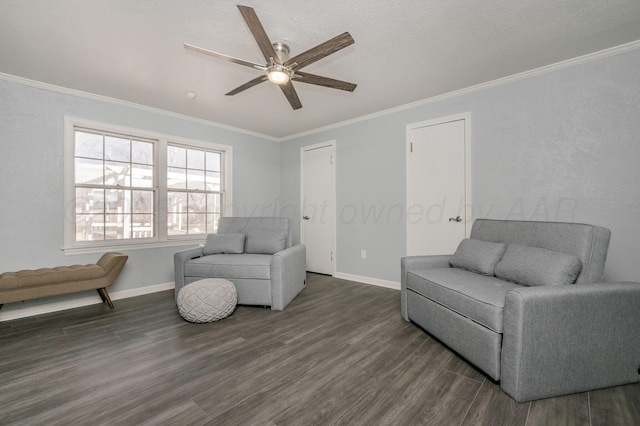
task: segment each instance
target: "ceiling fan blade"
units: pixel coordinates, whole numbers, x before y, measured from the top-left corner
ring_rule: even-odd
[[[266,75],[262,75],[238,87],[227,93],[225,94],[228,96],[232,96],[256,85],[267,80],[267,76]]]
[[[266,68],[264,65],[258,64],[215,52],[195,46],[190,44],[184,43],[184,47],[189,50],[208,55],[217,58],[222,59],[234,63],[250,67],[264,71]]]
[[[295,72],[295,81],[311,84],[352,92],[357,88],[357,84],[347,82],[330,78],[307,73],[303,72]]]
[[[290,80],[287,84],[278,85],[291,105],[294,111],[295,110],[302,108],[302,105],[295,90]]]
[[[270,40],[256,14],[253,8],[248,6],[238,5],[238,8],[264,56],[268,64],[271,57],[276,64],[282,64],[276,53],[274,48]]]
[[[353,39],[349,33],[346,32],[329,40],[298,55],[286,61],[285,65],[290,66],[295,70],[300,69],[354,43]]]

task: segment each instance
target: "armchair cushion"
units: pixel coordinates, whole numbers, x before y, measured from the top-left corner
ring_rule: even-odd
[[[540,286],[574,284],[580,272],[582,265],[578,257],[537,247],[533,247],[515,244],[510,244],[507,248],[501,261],[496,265],[495,272],[496,276],[525,286]]]
[[[267,280],[271,279],[271,268],[272,256],[255,254],[221,254],[213,256],[205,256],[191,260],[184,265],[184,274],[189,277],[208,278],[212,277],[230,279],[260,279]]]
[[[272,255],[285,249],[287,244],[287,232],[272,232],[251,230],[247,233],[247,253],[258,254],[270,254]]]
[[[203,248],[203,255],[224,254],[240,254],[244,252],[245,238],[245,234],[241,233],[232,233],[228,234],[208,234],[205,245]]]
[[[502,257],[508,245],[501,243],[495,243],[486,241],[471,239],[463,239],[452,257],[450,261],[451,266],[462,269],[490,276],[494,275],[495,267]]]

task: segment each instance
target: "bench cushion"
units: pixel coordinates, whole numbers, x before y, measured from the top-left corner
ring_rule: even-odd
[[[261,254],[248,254],[221,254],[205,256],[187,261],[184,265],[184,275],[191,277],[202,277],[206,278],[210,277],[242,279],[265,279],[269,280],[271,277],[271,262],[273,256]]]
[[[456,268],[438,268],[434,269],[414,270],[408,273],[407,288],[453,311],[498,333],[502,333],[503,327],[503,313],[505,297],[508,290],[521,287],[520,285],[492,277],[482,275]]]

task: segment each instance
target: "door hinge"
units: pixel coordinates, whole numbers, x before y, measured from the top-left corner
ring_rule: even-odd
[[[334,260],[333,257],[333,252],[330,252],[330,260],[333,261]]]
[[[330,164],[334,165],[333,164],[333,155],[331,155],[330,158]]]
[[[410,146],[410,151],[412,154],[413,150],[413,144],[411,141]]]

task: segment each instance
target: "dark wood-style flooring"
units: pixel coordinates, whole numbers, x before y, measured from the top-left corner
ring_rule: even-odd
[[[309,274],[306,289],[281,313],[258,307],[238,307],[230,318],[210,324],[192,324],[180,319],[171,290],[115,302],[113,312],[105,305],[95,305],[51,314],[0,323],[0,425],[420,425],[512,424],[517,425],[627,425],[640,424],[640,383],[522,404],[506,396],[495,383],[421,329],[400,319],[399,291]]]

